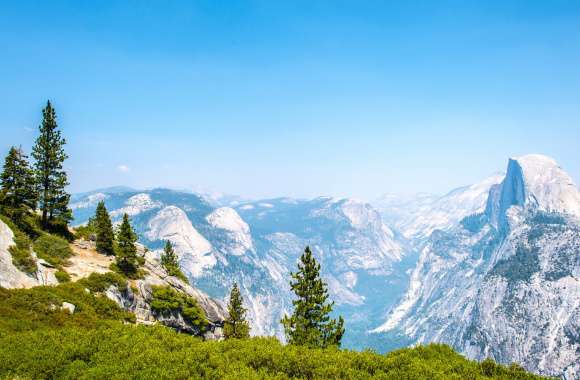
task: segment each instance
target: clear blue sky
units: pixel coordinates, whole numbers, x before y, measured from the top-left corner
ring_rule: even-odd
[[[509,156],[540,152],[554,157],[579,182],[580,176],[580,1],[238,1],[189,1],[3,1],[0,5],[0,149],[3,156],[11,144],[21,144],[29,151],[46,99],[53,100],[67,144],[72,192],[122,184],[138,187],[167,186],[177,188],[203,187],[251,197],[338,195],[371,199],[382,193],[445,192],[453,187],[474,182],[505,167]]]

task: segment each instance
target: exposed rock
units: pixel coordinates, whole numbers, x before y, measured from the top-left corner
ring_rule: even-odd
[[[76,307],[74,304],[67,302],[63,302],[61,306],[61,310],[66,310],[71,314],[73,314],[75,311]]]
[[[37,271],[32,274],[28,274],[21,271],[13,264],[12,256],[8,249],[14,245],[14,234],[6,224],[0,220],[0,287],[9,288],[29,288],[34,286],[59,284],[54,274],[57,270],[52,265],[41,259],[36,258],[36,255],[32,252],[33,257],[37,260]]]

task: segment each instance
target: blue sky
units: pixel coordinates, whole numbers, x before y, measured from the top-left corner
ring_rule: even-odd
[[[249,197],[338,195],[371,199],[383,193],[444,192],[454,187],[475,182],[505,167],[509,156],[540,152],[554,157],[578,182],[580,178],[580,1],[341,1],[17,1],[0,3],[0,152],[4,155],[12,144],[30,149],[45,101],[53,100],[67,144],[72,192],[122,184],[138,187],[206,188]]]

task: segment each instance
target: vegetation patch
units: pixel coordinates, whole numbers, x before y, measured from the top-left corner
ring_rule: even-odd
[[[164,327],[126,326],[111,323],[98,329],[85,329],[74,326],[58,329],[47,329],[0,335],[0,377],[46,379],[58,378],[77,379],[111,378],[122,379],[342,379],[431,379],[435,380],[444,379],[509,379],[532,380],[541,378],[513,368],[507,368],[488,361],[481,364],[466,359],[447,346],[435,344],[400,350],[384,355],[371,352],[355,352],[332,349],[310,349],[294,345],[284,346],[273,338],[234,339],[220,342],[208,341],[177,333]]]
[[[127,290],[128,283],[126,278],[119,274],[114,272],[108,272],[103,274],[95,273],[91,273],[88,277],[83,279],[78,282],[83,285],[88,289],[93,292],[103,292],[107,290],[110,286],[115,286],[122,292]]]
[[[169,286],[153,286],[152,291],[151,307],[154,312],[163,315],[167,315],[176,312],[180,312],[184,319],[194,326],[202,330],[206,328],[208,323],[204,312],[197,303],[196,300],[182,293],[178,292]]]
[[[506,259],[498,261],[490,274],[505,277],[509,282],[528,281],[534,273],[539,272],[539,262],[537,248],[527,248],[521,245],[516,248],[516,253],[512,256]]]
[[[71,281],[71,279],[70,275],[66,272],[62,270],[59,270],[55,272],[55,276],[59,283],[66,283]]]
[[[134,315],[123,310],[113,301],[105,297],[95,295],[87,292],[84,286],[78,283],[66,283],[55,286],[42,286],[29,289],[9,289],[0,288],[0,335],[10,332],[24,331],[33,329],[72,326],[87,328],[94,328],[106,322],[113,321],[135,321]],[[63,301],[75,305],[75,312],[71,314],[61,308]]]
[[[66,263],[67,259],[73,255],[73,253],[69,245],[69,242],[63,238],[50,234],[45,233],[34,242],[34,250],[39,257],[45,260],[52,265],[57,266],[55,267],[60,268]]]

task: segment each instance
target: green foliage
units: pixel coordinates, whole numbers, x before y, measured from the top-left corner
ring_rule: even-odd
[[[135,244],[137,241],[137,236],[131,226],[128,215],[124,213],[123,221],[119,228],[119,231],[117,235],[116,260],[116,267],[126,275],[133,278],[138,272],[139,260],[138,262],[137,251]]]
[[[32,255],[31,248],[31,242],[30,238],[17,227],[11,220],[4,216],[0,216],[0,218],[12,231],[14,235],[14,245],[10,246],[8,249],[12,256],[12,262],[18,269],[26,273],[34,273],[37,269],[37,265],[35,260]]]
[[[153,286],[152,291],[151,307],[154,312],[162,315],[166,315],[177,312],[181,313],[184,319],[201,331],[205,329],[208,323],[203,310],[198,305],[196,300],[184,294],[179,292],[168,286]]]
[[[62,270],[59,270],[55,272],[55,276],[59,283],[66,283],[71,281],[71,279],[70,275],[66,272]]]
[[[107,272],[102,274],[96,273],[92,273],[87,277],[78,282],[88,289],[93,292],[103,292],[107,290],[111,285],[115,286],[122,292],[127,290],[128,283],[125,277],[117,273],[113,272]]]
[[[7,332],[22,331],[47,327],[80,326],[87,328],[94,328],[108,321],[134,321],[134,315],[126,312],[119,308],[116,303],[105,297],[87,293],[83,284],[70,282],[54,286],[44,286],[27,289],[9,289],[0,288],[0,336]],[[60,310],[63,302],[68,302],[75,305],[75,311],[72,315],[67,311]]]
[[[286,316],[281,321],[284,326],[285,332],[289,343],[322,348],[334,346],[339,347],[344,331],[344,321],[342,317],[337,320],[329,318],[334,302],[328,302],[328,293],[327,286],[320,277],[320,266],[315,260],[309,247],[307,246],[298,266],[298,272],[291,274],[293,281],[290,282],[291,288],[297,297],[293,302],[294,312],[290,317]]]
[[[49,263],[59,268],[66,264],[68,258],[74,255],[67,240],[55,235],[45,233],[34,242],[34,250],[39,257],[45,260]]]
[[[95,218],[89,218],[89,220],[87,224],[75,227],[74,231],[75,239],[93,240],[96,236],[96,225]]]
[[[294,345],[284,346],[273,338],[233,339],[220,342],[208,341],[177,333],[164,327],[124,326],[118,323],[108,323],[97,329],[71,327],[22,332],[14,334],[0,334],[0,378],[67,379],[221,379],[229,380],[248,379],[321,379],[446,380],[481,380],[485,379],[510,380],[534,380],[540,377],[499,366],[494,367],[492,376],[485,376],[480,365],[459,355],[447,346],[434,344],[395,351],[385,355],[368,352],[352,352],[333,349],[310,349]]]
[[[38,196],[33,172],[29,165],[26,155],[19,149],[12,147],[9,152],[6,158],[2,173],[0,175],[0,207],[3,213],[14,220],[20,221],[26,216],[31,214],[35,210]]]
[[[105,205],[104,201],[100,201],[97,206],[95,218],[94,222],[95,226],[96,240],[96,248],[98,252],[107,255],[114,255],[114,233],[112,223]]]
[[[244,338],[249,338],[249,331],[250,329],[249,324],[245,317],[246,310],[243,305],[243,300],[240,292],[237,283],[234,283],[230,295],[230,299],[228,305],[228,316],[224,323],[224,335],[226,339],[233,338],[243,339]]]
[[[65,140],[62,136],[57,124],[55,110],[48,101],[46,106],[43,110],[43,120],[39,128],[40,134],[36,140],[32,155],[35,160],[35,175],[39,190],[39,206],[42,213],[42,224],[44,228],[53,232],[59,232],[66,233],[66,229],[62,228],[72,219],[72,213],[68,206],[70,196],[65,189],[68,184],[67,175],[63,168],[63,163],[68,157],[64,151]]]
[[[161,257],[161,264],[165,269],[168,275],[176,277],[187,283],[188,283],[188,279],[183,273],[179,265],[177,256],[173,248],[172,244],[167,240],[164,248],[164,252]]]

